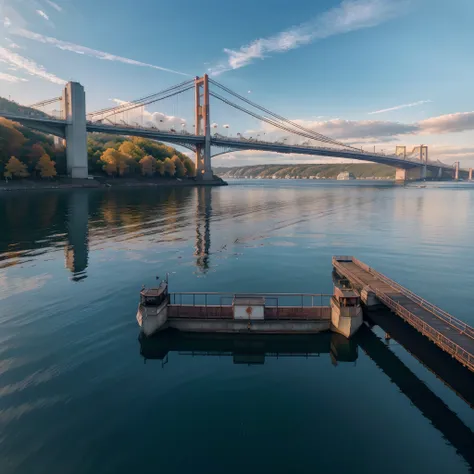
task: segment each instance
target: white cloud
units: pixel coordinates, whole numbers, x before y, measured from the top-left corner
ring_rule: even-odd
[[[12,41],[11,39],[7,38],[5,38],[8,44],[8,48],[13,49],[22,49],[21,46],[20,46]]]
[[[10,27],[11,25],[11,21],[8,16],[7,18],[5,15],[3,23],[6,28]]]
[[[208,70],[213,75],[218,75],[226,71],[240,68],[252,63],[257,59],[263,59],[274,53],[283,53],[318,40],[364,28],[373,27],[399,15],[404,11],[406,3],[404,0],[399,1],[389,0],[345,0],[339,6],[327,11],[310,21],[266,38],[260,38],[236,50],[224,48],[227,58]]]
[[[423,134],[440,134],[465,131],[474,129],[474,112],[464,112],[462,113],[458,113],[443,115],[436,117],[434,117],[418,122]]]
[[[45,0],[46,2],[46,3],[59,12],[61,12],[63,8],[56,3],[50,0]]]
[[[44,11],[40,10],[36,10],[36,13],[40,16],[47,20],[48,21],[49,21],[49,17]]]
[[[349,120],[335,119],[324,121],[317,121],[294,119],[295,123],[316,132],[337,140],[356,142],[360,145],[398,140],[398,137],[410,135],[435,135],[462,132],[474,129],[474,112],[459,112],[435,117],[412,123],[404,123],[391,121],[369,120]],[[260,130],[246,130],[246,136],[265,132],[266,140],[279,139],[292,136],[268,124],[263,122]],[[293,141],[289,140],[288,143],[297,143],[306,139],[295,136]]]
[[[15,76],[9,74],[3,73],[0,72],[0,80],[7,81],[5,82],[15,83],[26,82],[29,80]]]
[[[404,104],[392,107],[371,112],[368,113],[369,115],[383,113],[402,109],[406,108],[413,107],[427,103],[433,102],[430,100],[422,100],[420,101],[419,101],[407,104]]]
[[[19,55],[5,48],[0,47],[0,61],[4,62],[10,65],[19,69],[23,69],[31,75],[37,76],[56,84],[64,85],[66,81],[58,77],[53,74],[47,72],[44,67],[40,65],[29,59]]]
[[[368,120],[356,121],[337,119],[314,123],[308,127],[317,132],[335,139],[354,139],[361,138],[384,137],[415,133],[418,129],[417,125],[386,121],[370,121]]]
[[[54,38],[35,33],[25,29],[16,29],[11,31],[12,33],[19,36],[35,41],[53,46],[65,51],[68,51],[104,60],[119,62],[131,65],[146,67],[185,76],[190,76],[187,74],[182,72],[151,64],[138,61],[104,52]]]

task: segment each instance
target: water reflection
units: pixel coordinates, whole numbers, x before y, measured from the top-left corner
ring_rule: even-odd
[[[173,363],[173,353],[180,356],[199,357],[230,357],[234,364],[261,365],[269,358],[299,357],[304,358],[317,357],[328,353],[334,365],[350,362],[354,365],[358,357],[358,346],[370,358],[410,401],[456,449],[470,465],[474,467],[474,433],[431,389],[410,370],[390,348],[367,325],[363,325],[351,341],[338,334],[328,332],[314,335],[259,335],[186,333],[173,330],[166,330],[151,337],[139,336],[140,354],[145,362],[151,359],[160,361],[162,369]]]
[[[312,335],[296,335],[224,334],[186,333],[170,329],[158,333],[151,337],[139,336],[140,353],[144,360],[153,359],[169,362],[168,354],[174,352],[192,357],[205,356],[231,357],[234,364],[264,364],[266,358],[299,357],[307,358],[312,357],[318,357],[322,354],[330,354],[332,362],[336,365],[341,362],[349,362],[354,363],[357,359],[357,344],[336,333],[324,333]]]
[[[203,188],[196,188],[196,208],[195,217],[196,224],[195,246],[196,265],[204,274],[208,271],[210,263],[209,256],[211,241],[211,233],[212,203],[212,189],[208,187]]]
[[[367,326],[363,325],[355,336],[355,340],[361,348],[390,379],[410,401],[443,435],[456,449],[473,468],[474,466],[474,433],[446,404],[397,357],[384,342],[375,335]]]
[[[460,364],[448,354],[437,347],[427,338],[421,334],[412,327],[404,322],[400,317],[395,317],[388,309],[382,308],[375,311],[366,312],[365,317],[369,324],[375,324],[385,331],[388,346],[391,340],[401,345],[430,371],[461,398],[472,407],[474,408],[474,378],[469,370]]]
[[[131,190],[124,189],[108,190],[75,190],[32,193],[10,193],[0,199],[0,221],[4,223],[0,228],[0,269],[21,264],[60,248],[64,249],[65,266],[72,274],[71,281],[79,281],[87,278],[87,270],[89,263],[89,249],[92,244],[110,246],[117,242],[138,240],[142,238],[157,244],[183,240],[178,233],[190,230],[190,220],[194,219],[194,246],[195,264],[200,272],[206,273],[210,267],[211,224],[212,214],[212,188],[154,188]]]
[[[88,263],[88,255],[89,251],[88,238],[89,206],[89,193],[86,191],[74,191],[69,196],[67,219],[67,244],[65,247],[65,266],[70,270],[73,275],[72,280],[79,281],[87,277],[86,270]]]

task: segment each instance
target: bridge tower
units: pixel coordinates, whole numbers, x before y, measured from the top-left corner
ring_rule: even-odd
[[[454,164],[454,180],[459,180],[459,179],[460,162],[456,161]]]
[[[68,82],[65,87],[62,97],[62,119],[66,120],[67,124],[65,128],[67,166],[68,174],[73,178],[87,178],[88,174],[87,143],[86,118],[85,92],[83,86],[76,82]]]
[[[212,180],[211,157],[211,147],[210,116],[209,93],[209,85],[208,76],[206,73],[204,76],[195,78],[195,135],[204,135],[205,139],[204,144],[198,144],[196,147],[196,175],[198,179],[207,181]]]
[[[428,151],[428,146],[424,145],[419,146],[414,148],[410,155],[416,156],[417,154],[422,165],[418,167],[412,167],[407,169],[401,168],[396,168],[396,181],[402,182],[414,180],[420,180],[426,179],[427,175]],[[405,159],[407,158],[406,146],[396,146],[396,155]]]

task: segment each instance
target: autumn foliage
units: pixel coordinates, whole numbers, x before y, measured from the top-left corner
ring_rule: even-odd
[[[9,160],[5,168],[4,175],[7,178],[25,178],[29,176],[29,174],[27,170],[27,166],[15,157],[13,155]]]
[[[51,160],[50,156],[46,153],[41,156],[35,168],[40,172],[40,176],[43,178],[51,178],[55,177],[57,173],[55,167],[55,162]]]
[[[166,178],[175,178],[194,177],[196,173],[193,160],[174,148],[159,142],[143,138],[115,136],[95,133],[88,134],[88,161],[89,173],[93,175],[105,174],[116,177],[129,176],[141,176],[148,178],[159,176]],[[62,144],[55,145],[53,137],[34,131],[15,122],[0,118],[0,178],[16,179],[27,178],[36,179],[40,178],[51,179],[59,175],[67,175],[66,153]],[[19,106],[0,97],[0,104],[5,108],[12,107],[16,110]]]

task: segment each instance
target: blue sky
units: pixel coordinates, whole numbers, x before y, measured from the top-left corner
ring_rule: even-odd
[[[396,144],[429,144],[431,156],[450,163],[459,158],[464,166],[474,166],[474,60],[474,0],[311,0],[208,1],[118,0],[114,2],[82,0],[0,0],[0,94],[25,104],[60,95],[64,80],[80,81],[86,89],[88,111],[113,105],[113,99],[130,100],[207,72],[228,87],[277,112],[325,134],[363,146],[393,150]],[[271,133],[262,124],[239,113],[216,105],[212,110],[212,118],[219,126],[228,123],[233,133]],[[164,117],[174,116],[192,123],[192,94],[154,106],[144,114],[161,112]],[[293,157],[265,156],[248,152],[216,158],[216,164],[227,165],[292,161]],[[299,157],[297,161],[315,161]]]

